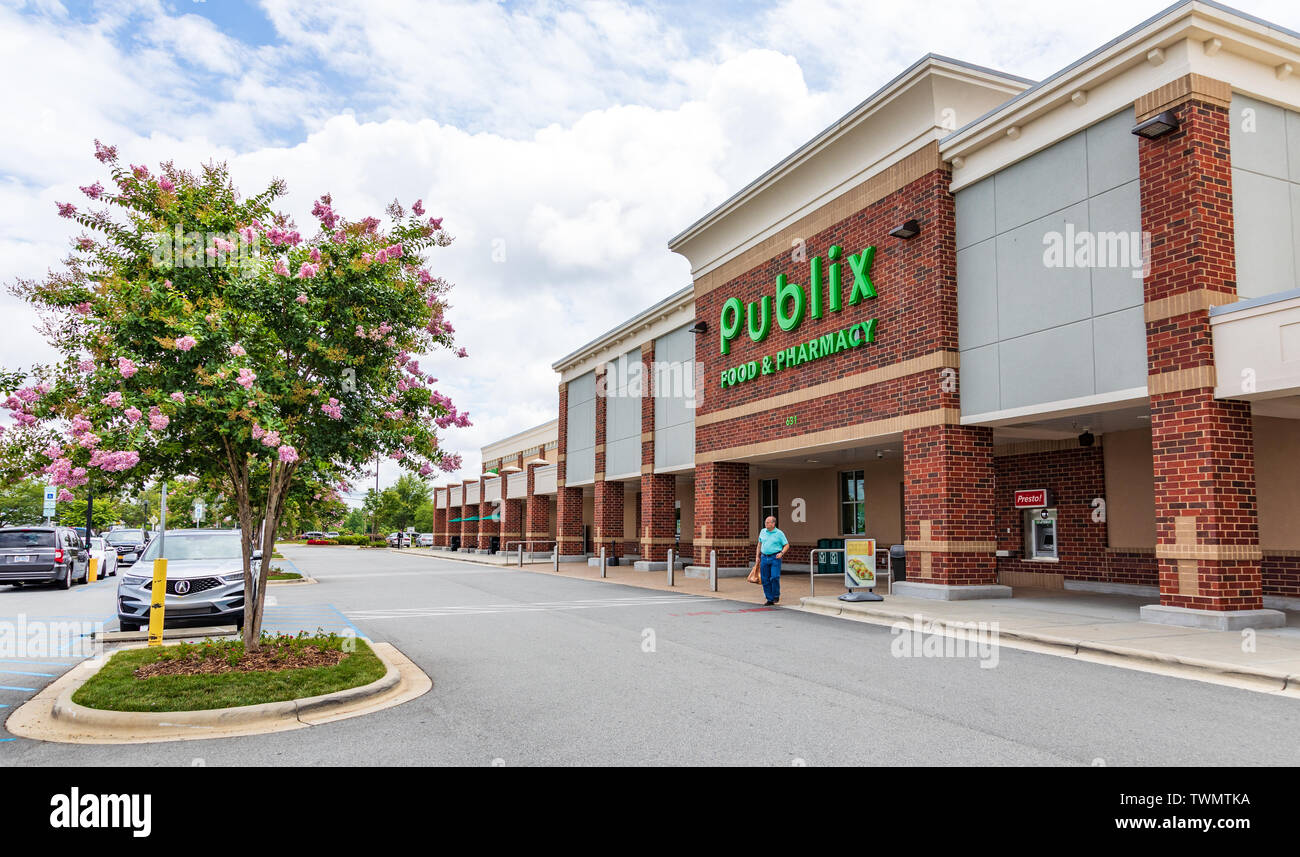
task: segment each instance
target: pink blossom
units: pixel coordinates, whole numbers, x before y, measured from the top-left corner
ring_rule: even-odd
[[[50,443],[52,444],[43,451],[44,456],[53,460],[60,458],[63,454],[63,449],[61,445],[57,443]]]
[[[318,248],[313,248],[310,253],[310,258],[313,263],[319,263],[321,260],[321,254]]]
[[[166,177],[164,176],[159,178],[158,183],[161,190],[168,192],[174,190],[174,184]]]
[[[71,218],[76,214],[76,210],[75,206],[69,203],[60,203],[56,202],[59,212],[59,216],[66,218]]]
[[[74,500],[74,495],[64,487],[59,492],[56,499],[60,502],[68,502]]]
[[[424,209],[422,204],[422,200],[417,200],[412,207],[412,211],[415,216],[423,216],[424,212]]]
[[[261,441],[264,446],[270,447],[274,447],[279,445],[281,441],[281,437],[277,431],[274,430],[266,432]]]
[[[431,473],[433,469],[431,465],[426,463],[420,467],[419,472],[419,476],[427,476]]]
[[[286,445],[282,445],[278,447],[279,461],[286,463],[291,463],[298,460],[298,454],[293,446]]]
[[[91,313],[91,306],[90,302],[82,302],[74,305],[73,309],[78,315],[87,316]]]
[[[134,424],[136,422],[143,416],[142,412],[136,407],[133,406],[128,408],[124,412],[124,414],[130,422]]]
[[[251,432],[253,439],[259,439],[265,435],[265,430],[258,425],[255,424],[252,429]]]
[[[122,357],[118,359],[118,370],[120,375],[124,378],[129,378],[136,374],[138,370],[135,364],[128,358]]]
[[[468,357],[467,350],[463,347],[456,352],[458,358],[463,358]]]
[[[93,240],[87,237],[82,237],[77,240],[76,245],[81,251],[88,251],[94,248],[95,244]],[[85,306],[89,310],[89,304],[88,303],[77,306]]]
[[[169,417],[162,413],[158,406],[152,406],[149,412],[150,428],[154,431],[162,431],[168,426],[170,421]]]
[[[441,229],[442,218],[430,218],[428,222],[429,226],[436,230]]]
[[[346,243],[346,233],[342,230],[338,230],[332,237],[333,243],[341,245]]]
[[[411,445],[414,441],[414,437],[410,435],[404,435],[403,438],[403,442],[407,445]]]
[[[256,234],[254,229],[250,226],[246,226],[239,229],[238,233],[245,244],[253,244],[256,239]]]
[[[308,263],[303,263],[297,275],[297,278],[303,279],[315,277],[319,271],[319,266]]]
[[[101,399],[101,403],[113,408],[118,408],[122,406],[122,394],[118,391],[114,391]]]
[[[248,368],[241,368],[236,382],[242,386],[247,390],[251,390],[253,383],[258,376]]]
[[[72,418],[71,425],[71,433],[75,436],[79,435],[93,427],[91,423],[81,415],[76,415]]]
[[[236,249],[236,245],[228,240],[217,237],[214,237],[213,242],[215,248],[222,252],[232,252]]]
[[[79,372],[86,373],[93,371],[95,365],[92,360],[83,360],[77,364]]]
[[[374,261],[379,264],[385,264],[388,260],[387,250],[381,249],[374,255]]]
[[[84,448],[89,449],[95,449],[101,441],[100,437],[92,432],[83,432],[78,439],[78,444]]]
[[[276,261],[275,265],[273,267],[273,272],[278,275],[285,276],[289,276],[289,270],[284,260],[281,259]]]
[[[119,451],[104,454],[98,465],[103,470],[109,472],[119,472],[135,466],[139,461],[139,453],[132,451]]]
[[[400,258],[404,252],[400,242],[391,246],[386,249],[389,258]]]
[[[190,350],[197,344],[197,340],[192,335],[186,335],[176,340],[176,346],[182,351],[188,352]]]
[[[371,254],[367,252],[363,252],[361,256],[362,261],[366,263],[372,262],[374,258]]]
[[[234,344],[229,347],[229,351],[233,356],[240,357],[247,355],[245,350],[240,344]]]
[[[322,412],[333,419],[338,420],[342,419],[342,413],[339,401],[335,398],[331,397],[326,405],[321,407]]]
[[[389,457],[398,461],[403,460],[406,456],[406,452],[399,450],[389,453]]]
[[[97,181],[93,184],[88,186],[81,186],[79,189],[90,199],[95,200],[99,199],[102,194],[104,189],[101,183]]]
[[[148,179],[151,175],[147,167],[143,165],[131,165],[131,170],[133,174],[137,179],[144,180]]]
[[[106,163],[116,159],[117,155],[117,150],[115,146],[104,146],[97,138],[94,142],[96,159],[102,163]]]
[[[170,394],[169,398],[178,403],[183,404],[185,400],[184,393],[180,392],[174,392]]]

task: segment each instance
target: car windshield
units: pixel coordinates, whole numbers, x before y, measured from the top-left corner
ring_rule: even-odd
[[[134,543],[141,543],[144,539],[144,535],[142,530],[118,530],[109,533],[106,537],[109,543],[113,544]]]
[[[0,532],[0,549],[6,549],[40,547],[56,547],[56,537],[54,531],[26,530]]]
[[[189,560],[231,559],[242,557],[241,539],[238,531],[203,533],[178,531],[166,533],[165,538],[157,538],[153,540],[143,554],[141,560],[146,562],[157,559],[165,541],[166,558],[170,561]]]
[[[97,537],[90,540],[90,549],[94,551],[102,551],[105,547],[105,540]]]

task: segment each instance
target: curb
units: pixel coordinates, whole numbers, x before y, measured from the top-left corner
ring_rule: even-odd
[[[364,638],[385,666],[385,674],[370,684],[307,698],[231,708],[173,712],[128,712],[93,709],[72,702],[73,694],[104,665],[84,660],[45,688],[10,716],[5,727],[15,736],[55,742],[106,744],[148,743],[261,734],[300,728],[383,710],[418,697],[432,688],[432,679],[389,643],[376,643]]]
[[[278,585],[282,586],[289,585],[306,585],[320,583],[317,579],[305,575],[299,579],[283,580],[279,581],[273,580],[268,580],[266,585]]]
[[[1300,695],[1300,675],[1258,668],[1254,668],[1197,658],[1158,653],[1145,650],[1096,642],[1077,640],[1027,631],[1004,630],[999,627],[999,637],[1064,651],[1045,653],[1063,656],[1093,655],[1170,667],[1180,667],[1228,680],[1237,685],[1248,685],[1253,689],[1293,696]],[[852,609],[839,608],[819,603],[808,604],[810,596],[801,597],[798,610],[883,625],[892,625],[900,621],[912,621],[917,612],[903,613],[885,608],[856,607]],[[976,623],[930,617],[921,614],[923,621],[947,633],[969,631],[976,627]]]

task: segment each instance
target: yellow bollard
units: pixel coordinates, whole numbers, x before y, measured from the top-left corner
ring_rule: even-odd
[[[151,591],[152,599],[148,627],[148,647],[162,645],[166,592],[166,577],[167,561],[164,557],[154,560],[153,569],[153,581]]]
[[[98,562],[99,562],[97,558],[93,557],[89,559],[87,581],[89,583],[93,583],[97,581]]]

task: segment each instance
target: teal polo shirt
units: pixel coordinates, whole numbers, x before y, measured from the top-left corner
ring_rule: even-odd
[[[779,528],[775,528],[770,531],[765,528],[760,529],[759,536],[760,549],[763,554],[772,555],[777,553],[787,545],[789,544],[786,536]]]

